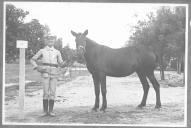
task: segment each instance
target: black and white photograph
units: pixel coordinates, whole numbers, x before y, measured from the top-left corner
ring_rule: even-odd
[[[178,3],[127,3],[71,2],[18,2],[4,1],[3,58],[2,113],[2,125],[22,125],[91,126],[137,126],[170,127],[187,127],[187,80],[188,38],[188,4]]]

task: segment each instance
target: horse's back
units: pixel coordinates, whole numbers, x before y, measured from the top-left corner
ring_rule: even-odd
[[[156,58],[154,53],[149,48],[141,46],[133,46],[129,47],[126,47],[117,49],[113,49],[107,48],[108,47],[103,48],[102,52],[100,52],[101,57],[102,56],[100,60],[102,62],[104,62],[104,66],[99,67],[102,68],[103,68],[104,72],[105,72],[110,76],[121,77],[130,75],[134,72],[138,70],[144,71],[147,70],[152,70],[155,68],[155,64]]]
[[[95,48],[88,51],[87,50],[86,56],[87,66],[90,72],[102,72],[106,74],[107,76],[122,77],[127,76],[138,70],[145,70],[150,68],[154,68],[155,64],[155,58],[156,60],[154,53],[149,49],[145,47],[141,46],[132,46],[115,49],[107,47],[107,46],[100,45],[96,45],[93,47]]]

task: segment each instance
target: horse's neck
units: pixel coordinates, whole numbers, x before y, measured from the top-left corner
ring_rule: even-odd
[[[88,38],[86,38],[86,51],[92,51],[92,50],[97,48],[98,46],[99,48],[99,44],[98,44],[94,41]]]
[[[90,54],[97,52],[95,51],[99,48],[99,44],[98,44],[94,41],[88,38],[86,38],[86,43],[85,52],[84,56],[85,54],[85,58],[89,58],[87,57],[92,55]]]
[[[86,37],[86,42],[89,44],[94,45],[98,45],[96,42]]]

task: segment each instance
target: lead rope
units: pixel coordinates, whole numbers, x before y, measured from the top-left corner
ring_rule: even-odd
[[[86,47],[86,39],[84,42],[85,46],[82,46],[81,45],[78,47],[83,49],[83,55],[84,55],[86,51],[85,47]],[[81,33],[80,38],[81,40],[82,35]]]

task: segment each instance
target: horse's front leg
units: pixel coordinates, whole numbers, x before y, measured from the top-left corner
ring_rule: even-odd
[[[94,75],[94,73],[92,76],[94,84],[95,98],[95,104],[93,108],[92,109],[92,110],[97,111],[97,110],[99,107],[99,101],[100,87],[100,83],[98,75]]]
[[[106,87],[106,75],[102,74],[103,75],[100,75],[101,89],[103,101],[102,106],[100,110],[101,111],[105,111],[106,107],[107,109],[107,105],[106,92],[107,92]]]

